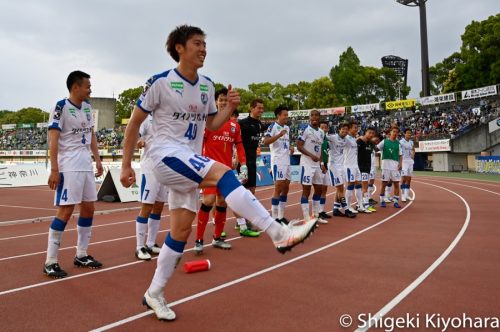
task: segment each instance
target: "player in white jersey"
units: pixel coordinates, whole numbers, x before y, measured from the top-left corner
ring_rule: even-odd
[[[140,139],[137,144],[138,149],[143,148],[143,152],[141,156],[141,169],[142,177],[139,201],[142,203],[140,212],[136,219],[136,247],[135,256],[140,260],[150,260],[152,255],[157,255],[160,251],[160,247],[155,243],[158,231],[160,226],[161,214],[168,197],[168,190],[166,186],[161,184],[157,181],[153,172],[152,165],[149,155],[150,149],[153,142],[153,130],[152,126],[153,118],[150,114],[142,124],[139,130]]]
[[[338,134],[327,135],[327,139],[329,142],[329,174],[332,185],[336,187],[336,192],[333,215],[340,217],[347,217],[352,218],[356,217],[356,214],[351,212],[346,202],[344,187],[345,180],[344,175],[344,151],[346,143],[346,137],[348,133],[349,124],[345,122],[339,125]],[[344,208],[344,214],[339,210]]]
[[[229,84],[226,107],[216,112],[214,84],[206,77],[198,74],[198,69],[203,66],[207,52],[204,32],[196,27],[185,25],[178,27],[169,34],[166,47],[168,52],[178,64],[177,68],[152,77],[147,83],[145,90],[139,99],[126,129],[124,141],[124,151],[120,181],[127,188],[135,182],[135,173],[131,166],[131,162],[136,144],[140,125],[146,118],[149,113],[153,113],[153,142],[150,153],[154,166],[153,170],[158,181],[169,187],[168,201],[170,210],[171,230],[167,236],[159,254],[156,270],[151,283],[143,298],[143,304],[151,308],[159,319],[172,320],[177,316],[168,306],[164,297],[164,289],[183,253],[198,207],[199,188],[217,187],[229,207],[261,229],[269,235],[278,251],[284,253],[307,238],[317,225],[315,221],[302,224],[292,223],[288,226],[277,223],[251,193],[242,186],[231,169],[224,165],[201,155],[201,151],[205,126],[210,130],[216,130],[226,123],[241,101],[239,95]]]
[[[362,194],[361,175],[358,164],[358,148],[356,140],[356,137],[358,133],[358,125],[356,121],[350,121],[348,133],[345,140],[346,142],[344,150],[344,174],[347,188],[345,197],[346,197],[347,208],[353,213],[359,213],[357,211],[366,212],[362,205]],[[357,205],[362,208],[356,210],[351,205],[354,191],[357,201]]]
[[[302,154],[300,159],[301,173],[301,183],[303,189],[301,199],[301,204],[304,220],[309,221],[311,218],[309,207],[309,198],[311,190],[311,186],[314,186],[314,191],[312,199],[312,206],[314,219],[321,223],[327,223],[327,220],[317,218],[319,214],[321,194],[323,181],[323,175],[320,163],[321,157],[321,148],[325,134],[323,130],[319,129],[320,119],[320,113],[317,109],[310,112],[310,123],[302,132],[298,138],[297,143],[298,151]]]
[[[270,146],[271,158],[271,167],[275,186],[273,196],[271,200],[272,206],[272,217],[276,220],[283,223],[288,224],[288,221],[285,217],[285,208],[290,181],[290,156],[293,152],[293,147],[291,147],[289,135],[290,129],[286,124],[288,123],[288,109],[283,106],[278,106],[274,112],[276,116],[276,121],[269,126],[265,134],[263,143]]]
[[[408,196],[410,190],[411,178],[413,175],[413,171],[415,152],[415,148],[414,143],[411,139],[412,131],[408,127],[404,132],[404,137],[400,141],[401,150],[402,154],[402,166],[401,173],[402,177],[401,182],[401,199],[404,203],[408,199],[412,199]]]
[[[48,277],[63,278],[68,274],[58,265],[58,252],[64,230],[74,210],[75,204],[80,204],[80,210],[77,225],[78,234],[76,256],[73,264],[79,267],[99,268],[103,265],[86,252],[89,244],[94,211],[94,202],[97,198],[95,182],[95,176],[101,176],[103,171],[94,130],[94,121],[91,106],[87,101],[91,92],[90,75],[80,71],[74,71],[67,77],[67,87],[69,91],[69,98],[59,101],[51,113],[48,126],[49,130],[49,144],[51,168],[48,184],[51,189],[56,190],[55,197],[55,204],[58,208],[49,230],[47,255],[43,270]],[[93,171],[91,153],[96,161],[97,172],[95,175]]]
[[[328,192],[328,187],[332,185],[329,174],[328,169],[329,147],[329,143],[327,137],[329,130],[329,125],[328,121],[320,121],[320,128],[325,134],[322,144],[321,149],[321,158],[320,162],[321,166],[323,181],[321,188],[322,188],[320,198],[319,211],[318,217],[324,220],[330,219],[333,217],[325,211],[326,199]]]

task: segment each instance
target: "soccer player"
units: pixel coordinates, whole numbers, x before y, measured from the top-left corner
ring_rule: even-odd
[[[214,96],[214,85],[210,79],[197,73],[198,69],[203,66],[207,52],[204,32],[199,28],[182,24],[169,34],[166,45],[167,51],[178,64],[176,68],[154,76],[147,81],[145,90],[140,97],[125,131],[122,167],[120,178],[122,185],[129,188],[135,181],[135,173],[131,165],[133,151],[137,141],[140,124],[144,121],[149,113],[153,113],[153,143],[151,149],[155,175],[158,181],[169,188],[168,200],[171,217],[171,232],[167,235],[159,255],[156,269],[151,283],[143,298],[143,304],[151,308],[160,320],[173,320],[177,316],[168,306],[164,296],[164,288],[181,258],[197,211],[199,188],[217,187],[224,198],[228,206],[268,234],[279,252],[284,253],[305,240],[311,233],[316,225],[316,221],[286,226],[276,222],[250,191],[244,188],[229,167],[201,155],[204,128],[215,131],[225,124],[240,102],[239,94],[229,86],[225,109],[217,111]]]
[[[401,201],[405,202],[412,199],[408,196],[411,182],[411,178],[413,174],[413,167],[414,163],[415,151],[414,143],[411,139],[412,131],[408,127],[404,132],[404,137],[400,140],[400,144],[402,152],[402,166],[401,173],[402,177],[401,192]]]
[[[233,150],[235,146],[240,164],[241,164],[240,171],[242,182],[246,181],[248,176],[247,172],[246,159],[241,137],[240,127],[236,120],[231,117],[225,124],[216,131],[212,131],[207,128],[205,129],[203,149],[202,155],[210,158],[232,168]],[[223,249],[231,249],[231,244],[223,240],[222,234],[226,220],[226,215],[227,205],[220,191],[215,187],[203,189],[203,198],[202,203],[198,212],[198,220],[196,232],[196,237],[194,250],[198,254],[203,253],[203,238],[210,213],[215,203],[215,211],[214,218],[215,228],[212,243],[212,247]],[[217,109],[222,111],[226,108],[228,91],[225,87],[215,93],[215,97]]]
[[[312,207],[314,219],[321,223],[328,223],[328,221],[319,218],[321,192],[323,181],[323,174],[320,166],[321,154],[321,147],[324,137],[324,131],[319,129],[320,117],[320,112],[314,109],[310,113],[310,123],[302,132],[298,138],[297,143],[298,151],[302,153],[300,161],[301,172],[302,195],[300,200],[304,219],[307,223],[311,218],[309,206],[309,198],[311,190],[311,186],[314,186],[314,191],[312,199]]]
[[[168,191],[167,187],[159,183],[156,179],[152,169],[151,161],[149,156],[153,138],[153,131],[152,124],[153,118],[150,114],[142,124],[139,131],[140,138],[137,144],[137,148],[144,148],[143,152],[141,156],[141,166],[142,178],[140,195],[141,209],[136,219],[136,250],[135,255],[138,260],[149,260],[160,252],[160,247],[155,243],[160,225],[161,214],[168,197]]]
[[[103,265],[89,255],[87,251],[91,236],[91,229],[94,211],[94,202],[97,198],[94,176],[99,176],[103,174],[103,170],[98,150],[97,141],[94,131],[94,122],[91,105],[87,101],[91,93],[90,75],[80,71],[74,71],[69,74],[66,84],[69,91],[69,97],[58,102],[55,108],[51,113],[48,126],[51,169],[48,184],[51,189],[56,191],[54,200],[57,211],[49,229],[47,255],[43,270],[47,276],[55,278],[63,278],[68,275],[60,266],[58,262],[58,252],[64,230],[74,210],[75,204],[80,204],[80,212],[77,224],[77,231],[78,235],[76,253],[73,264],[78,267],[99,268]],[[97,173],[94,175],[91,154],[95,158]]]
[[[369,203],[372,207],[373,206],[379,203],[378,202],[372,198],[375,191],[376,168],[376,151],[375,148],[372,152],[371,161],[371,167],[370,171],[368,187]],[[380,142],[380,137],[376,135],[372,139],[372,144],[375,146],[379,144]]]
[[[348,133],[349,124],[344,122],[340,124],[338,134],[326,135],[329,142],[329,174],[332,185],[336,187],[336,194],[335,198],[333,216],[355,218],[356,214],[350,211],[345,198],[344,185],[345,181],[344,174],[344,150],[346,143],[346,137]],[[339,210],[344,208],[344,214]]]
[[[375,134],[375,127],[368,127],[365,131],[364,135],[359,137],[356,142],[358,146],[358,165],[361,173],[362,195],[362,203],[358,202],[358,208],[362,204],[362,208],[370,212],[376,212],[376,209],[370,205],[369,200],[370,196],[368,192],[369,181],[372,164],[372,158],[374,151],[374,144],[372,143],[372,139]]]
[[[344,152],[344,172],[345,180],[347,183],[346,199],[347,207],[353,213],[363,212],[367,213],[371,213],[362,207],[361,174],[358,165],[358,148],[356,140],[356,137],[358,133],[358,126],[357,122],[353,120],[349,124],[348,134],[345,139],[346,142]],[[351,205],[351,201],[353,194],[354,191],[357,200],[358,210],[354,209]]]
[[[255,195],[257,168],[256,166],[257,152],[261,135],[265,129],[265,127],[260,120],[261,116],[264,111],[264,101],[258,98],[250,102],[250,109],[249,116],[239,121],[242,139],[245,152],[248,171],[248,178],[244,185],[244,187],[251,191]],[[241,235],[251,237],[256,237],[260,234],[252,229],[250,223],[247,224],[247,220],[235,213],[237,224],[236,228],[239,229]]]
[[[320,128],[325,134],[323,142],[321,148],[321,167],[323,175],[323,181],[321,193],[320,204],[320,209],[319,218],[325,220],[333,217],[327,214],[325,210],[326,198],[329,186],[332,185],[328,171],[329,146],[329,142],[328,141],[327,136],[329,132],[329,125],[327,121],[320,121]]]
[[[285,207],[291,178],[290,171],[290,156],[293,152],[293,146],[291,148],[289,134],[290,130],[287,125],[288,121],[288,109],[283,106],[278,106],[275,110],[276,121],[269,126],[265,134],[263,143],[270,146],[272,172],[275,185],[273,196],[271,200],[272,208],[272,216],[276,221],[288,224],[288,221],[285,217]]]
[[[390,138],[386,138],[379,143],[376,148],[381,151],[382,159],[382,184],[380,194],[380,207],[386,207],[386,203],[384,198],[386,186],[389,180],[392,182],[394,190],[394,195],[393,199],[395,208],[401,208],[399,201],[399,182],[401,178],[401,174],[400,173],[402,160],[401,159],[402,154],[399,141],[397,139],[399,132],[399,128],[396,126],[392,126],[389,137]]]

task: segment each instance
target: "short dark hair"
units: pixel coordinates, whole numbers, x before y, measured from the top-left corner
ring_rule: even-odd
[[[404,134],[405,133],[409,131],[411,133],[412,132],[411,128],[407,128],[404,130]]]
[[[239,115],[239,110],[238,109],[234,109],[232,113],[232,116],[234,116],[238,117]]]
[[[351,120],[348,125],[349,129],[351,129],[354,125],[358,125],[358,122],[355,120]]]
[[[366,131],[371,130],[375,132],[376,134],[376,129],[374,128],[376,127],[370,126],[366,128]]]
[[[176,27],[169,35],[167,39],[166,46],[167,51],[176,62],[179,62],[180,58],[178,53],[175,47],[178,44],[185,46],[187,42],[192,36],[196,35],[200,35],[204,37],[206,36],[205,32],[200,28],[188,25],[182,25]]]
[[[77,70],[70,73],[67,78],[66,85],[69,91],[71,92],[71,89],[74,84],[81,84],[82,80],[86,78],[89,79],[90,79],[90,75],[82,71]]]
[[[220,95],[225,95],[226,97],[228,93],[228,89],[224,87],[216,91],[215,96],[215,100],[217,100]]]
[[[275,116],[276,116],[280,115],[282,111],[288,111],[288,107],[287,107],[283,105],[279,105],[274,111]]]
[[[400,129],[397,125],[393,125],[390,129],[390,131],[389,132],[393,130],[394,129],[398,130],[399,133]]]
[[[313,113],[319,113],[317,114],[321,115],[321,112],[317,109],[313,109],[311,110],[309,115],[311,115]]]
[[[329,126],[329,122],[324,120],[322,120],[321,122],[320,120],[320,125],[323,124],[327,125],[328,126]]]
[[[251,108],[255,108],[257,105],[257,104],[261,103],[259,104],[264,104],[264,101],[260,98],[256,98],[251,101],[250,106]]]
[[[344,127],[348,127],[349,129],[349,123],[345,122],[341,122],[343,123],[340,123],[338,128],[339,130]]]

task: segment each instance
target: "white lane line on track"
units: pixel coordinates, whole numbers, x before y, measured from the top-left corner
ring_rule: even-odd
[[[101,273],[107,271],[140,263],[145,261],[134,261],[132,262],[126,263],[114,266],[108,268],[104,268],[97,270],[93,270],[89,272],[71,276],[61,279],[56,279],[48,281],[30,285],[25,286],[13,289],[2,291],[0,292],[0,296],[29,289],[47,285],[57,282],[78,278],[90,275],[97,273]],[[301,204],[300,203],[295,203],[286,206],[295,206]],[[236,237],[225,241],[236,240],[234,239],[239,239],[242,237]],[[326,196],[330,196],[336,193],[334,191]],[[192,251],[193,248],[183,251],[185,252]],[[158,259],[157,257],[153,257],[152,260]],[[115,239],[109,242],[117,241]],[[212,244],[208,244],[204,246],[209,246]],[[236,218],[232,217],[227,220]],[[69,249],[75,247],[68,247]],[[270,209],[266,210],[270,212]]]
[[[10,240],[29,237],[45,235],[48,235],[48,232],[39,232],[41,233],[37,233],[22,235],[9,237],[1,238],[0,237],[0,241]],[[131,222],[135,222],[135,219],[131,219],[131,220],[115,222],[92,226],[93,229],[103,227],[112,226]],[[75,231],[78,229],[76,228],[69,228],[64,230],[64,232]],[[288,193],[288,195],[291,195],[302,192],[300,191],[296,191]],[[260,199],[259,200],[263,201],[271,199],[271,197],[268,197]],[[170,215],[171,214],[161,215],[162,219],[164,217],[169,217]]]
[[[375,325],[377,321],[381,319],[404,299],[426,279],[447,257],[457,245],[463,236],[469,224],[471,212],[470,207],[466,200],[459,194],[449,189],[434,184],[417,181],[422,184],[431,186],[445,190],[457,196],[463,203],[466,209],[466,217],[461,229],[455,238],[445,250],[428,268],[400,293],[390,301],[375,314],[366,327],[357,328],[356,332],[362,332],[366,331]]]
[[[51,208],[34,207],[26,206],[8,205],[0,205],[0,207],[12,208],[23,209],[38,210],[42,210],[57,211],[57,209]]]
[[[424,181],[431,181],[448,184],[456,185],[460,186],[467,187],[483,191],[497,195],[499,195],[500,197],[500,193],[496,192],[486,189],[478,187],[455,182],[451,181],[437,180],[431,179],[427,179]]]
[[[477,179],[469,178],[452,177],[452,176],[447,177],[447,176],[426,175],[425,175],[419,175],[412,177],[414,179],[418,179],[425,180],[421,178],[424,177],[425,179],[426,180],[431,178],[446,179],[446,180],[450,179],[459,180],[467,182],[479,182],[483,183],[487,185],[500,186],[500,181],[488,180]]]
[[[0,227],[5,226],[9,226],[19,224],[26,224],[38,222],[49,221],[55,216],[45,216],[25,219],[2,221],[0,221]],[[139,207],[129,207],[127,208],[111,210],[96,210],[95,215],[99,215],[108,214],[114,212],[127,212],[133,210],[139,209]],[[22,206],[21,208],[30,209],[40,209],[53,211],[57,211],[57,209],[51,208],[39,208]],[[256,190],[256,192],[262,192],[275,188],[272,186],[267,186]],[[0,205],[6,207],[15,207],[10,205]],[[78,215],[78,213],[75,213],[71,216],[73,217]],[[17,188],[9,188],[9,190],[15,189]]]

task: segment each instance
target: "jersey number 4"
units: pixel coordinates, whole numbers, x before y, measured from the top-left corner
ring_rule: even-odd
[[[185,138],[186,136],[189,140],[193,140],[196,138],[197,134],[197,124],[195,123],[190,123],[184,136]]]
[[[198,171],[205,167],[205,163],[209,161],[210,161],[210,159],[196,154],[195,153],[194,158],[190,158],[189,161],[194,168]]]

